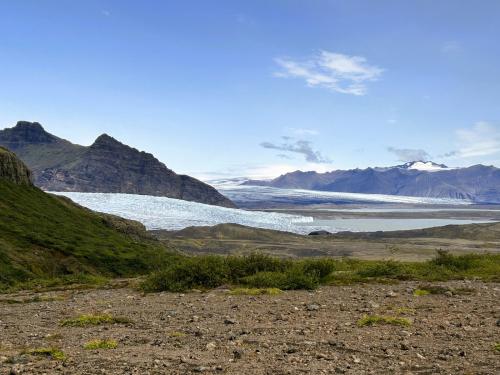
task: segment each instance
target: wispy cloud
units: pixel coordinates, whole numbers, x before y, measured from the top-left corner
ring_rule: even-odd
[[[275,76],[285,78],[300,78],[304,80],[308,86],[326,88],[340,93],[356,95],[365,95],[367,91],[366,83],[371,81],[375,81],[381,76],[383,69],[373,65],[368,64],[366,58],[361,56],[351,56],[343,54],[324,51],[306,60],[299,61],[289,58],[276,58],[275,61],[283,70],[275,73]]]
[[[101,9],[101,14],[106,17],[109,17],[111,14],[112,13],[108,10],[104,10],[106,9],[102,10]]]
[[[305,171],[309,171],[313,170],[322,173],[327,172],[332,170],[332,166],[328,164],[304,163],[289,163],[291,164],[285,162],[277,164],[241,164],[228,166],[219,170],[211,171],[187,171],[190,175],[205,181],[209,181],[239,177],[244,177],[254,179],[270,179],[278,176],[284,174],[299,170]]]
[[[388,147],[387,150],[392,153],[396,155],[399,161],[405,162],[414,161],[426,161],[430,160],[431,156],[425,150],[419,149],[404,149],[392,147]]]
[[[284,141],[283,143],[279,144],[268,142],[263,142],[259,145],[264,148],[300,154],[304,156],[306,161],[314,163],[331,163],[331,160],[329,158],[325,157],[318,151],[313,149],[311,142],[303,140],[294,140],[289,137],[283,137]]]
[[[454,154],[464,158],[473,157],[486,156],[496,154],[500,152],[500,128],[488,122],[481,121],[474,124],[472,128],[468,129],[461,129],[456,132],[459,148]]]
[[[286,130],[298,136],[302,136],[306,135],[313,136],[319,135],[319,131],[315,130],[316,129],[300,128],[287,128]]]

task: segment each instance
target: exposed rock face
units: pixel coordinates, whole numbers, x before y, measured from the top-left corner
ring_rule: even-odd
[[[0,146],[0,179],[6,179],[17,184],[22,185],[31,185],[31,172],[26,166],[15,154]]]
[[[167,197],[227,207],[234,207],[233,203],[211,186],[191,177],[177,174],[168,168],[151,154],[134,149],[105,134],[99,136],[91,146],[87,147],[76,145],[47,133],[38,123],[19,122],[16,127],[0,131],[0,144],[9,147],[33,169],[35,184],[44,190],[141,194]]]

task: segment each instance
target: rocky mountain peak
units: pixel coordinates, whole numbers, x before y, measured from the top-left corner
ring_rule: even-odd
[[[22,121],[18,121],[16,125],[12,128],[6,129],[0,135],[0,141],[8,146],[8,148],[15,151],[19,147],[24,144],[40,144],[57,142],[58,138],[46,132],[40,123],[36,122]]]
[[[5,179],[11,182],[21,185],[31,185],[31,172],[26,166],[16,155],[5,148],[0,146],[0,180]]]
[[[96,147],[98,146],[105,145],[126,146],[114,138],[105,133],[103,133],[95,139],[95,140],[91,147]]]

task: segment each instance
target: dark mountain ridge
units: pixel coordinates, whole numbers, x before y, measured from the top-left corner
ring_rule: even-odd
[[[34,185],[49,191],[67,191],[139,194],[161,196],[227,207],[234,207],[233,203],[209,185],[189,176],[177,174],[168,168],[151,154],[133,148],[121,143],[107,134],[100,135],[90,147],[77,145],[46,132],[39,123],[21,121],[14,127],[0,131],[0,144],[14,152],[32,170]]]
[[[306,189],[324,191],[375,194],[444,198],[465,199],[480,203],[500,203],[500,169],[492,166],[476,165],[465,168],[448,169],[445,165],[432,164],[442,169],[429,171],[410,168],[406,165],[386,168],[375,168],[344,170],[338,170],[324,173],[296,171],[282,175],[272,180],[267,181],[251,180],[244,183],[247,185],[269,186],[279,188],[287,188]]]

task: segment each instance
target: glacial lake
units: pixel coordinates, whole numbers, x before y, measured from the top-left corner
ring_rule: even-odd
[[[402,219],[380,218],[353,218],[325,219],[315,219],[311,222],[299,224],[304,227],[319,228],[332,232],[344,231],[361,232],[389,231],[402,230],[422,229],[426,228],[453,224],[457,225],[466,224],[492,222],[489,220],[468,220],[446,219]]]

